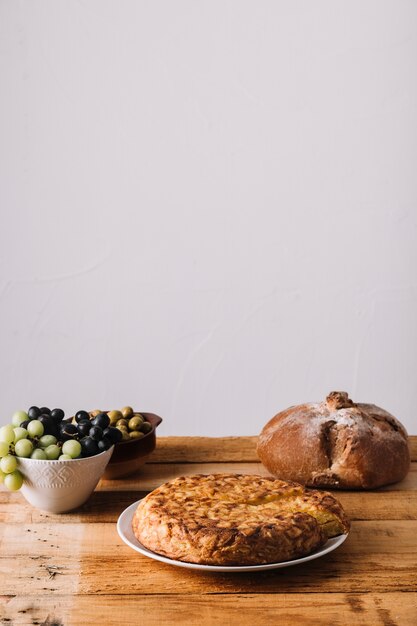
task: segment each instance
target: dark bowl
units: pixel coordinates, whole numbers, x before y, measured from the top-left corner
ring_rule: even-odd
[[[162,418],[156,414],[143,412],[139,412],[152,426],[152,430],[141,438],[123,442],[116,444],[111,458],[106,468],[103,478],[108,479],[113,479],[125,477],[136,472],[146,461],[155,448],[156,444],[156,428],[162,422]]]

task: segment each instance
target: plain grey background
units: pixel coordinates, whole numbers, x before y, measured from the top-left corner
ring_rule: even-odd
[[[255,435],[271,416],[291,404],[322,399],[333,389],[347,390],[354,400],[373,402],[394,413],[412,433],[417,434],[416,225],[417,181],[417,3],[410,1],[154,0],[0,1],[0,199],[1,213],[0,334],[1,422],[7,422],[14,410],[35,404],[61,406],[70,414],[80,408],[115,408],[128,404],[163,415],[162,434]]]

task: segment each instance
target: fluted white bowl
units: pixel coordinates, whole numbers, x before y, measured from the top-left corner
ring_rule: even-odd
[[[69,460],[40,460],[25,458],[18,458],[19,469],[25,478],[20,491],[29,503],[38,508],[53,513],[61,513],[70,511],[84,504],[94,490],[104,472],[114,450],[114,445],[110,449],[92,457]]]

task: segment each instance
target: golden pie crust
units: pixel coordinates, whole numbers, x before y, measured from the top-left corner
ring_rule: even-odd
[[[160,486],[141,501],[134,515],[132,526],[135,536],[142,545],[154,552],[172,559],[186,562],[215,565],[252,565],[279,562],[305,556],[324,545],[329,538],[349,531],[349,522],[340,503],[329,493],[305,488],[298,484],[262,476],[235,474],[216,474],[212,475],[195,475],[179,477]]]

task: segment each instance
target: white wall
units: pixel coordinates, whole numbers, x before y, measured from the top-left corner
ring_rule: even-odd
[[[417,2],[410,1],[120,0],[1,0],[0,5],[0,184],[1,222],[0,331],[1,421],[7,421],[14,409],[36,404],[58,405],[70,412],[82,407],[117,407],[127,403],[162,414],[161,434],[254,435],[273,414],[291,404],[323,398],[331,389],[346,389],[357,401],[372,401],[391,411],[417,435],[416,217],[417,213]]]

